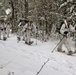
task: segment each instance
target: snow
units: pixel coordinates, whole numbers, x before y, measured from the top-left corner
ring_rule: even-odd
[[[51,39],[50,41],[46,42],[43,43],[38,40],[37,41],[37,46],[36,43],[36,39],[32,39],[34,40],[34,42],[31,46],[24,44],[24,41],[20,41],[18,44],[17,41],[16,36],[11,36],[11,37],[6,40],[8,41],[4,41],[0,40],[0,75],[37,75],[37,73],[40,69],[41,67],[48,59],[49,57],[49,60],[45,65],[39,74],[40,75],[76,75],[76,55],[74,54],[73,56],[69,56],[65,54],[57,52],[57,51],[52,52],[54,53],[51,52],[59,41],[53,40]],[[73,44],[74,46],[74,43]]]
[[[59,8],[60,9],[68,4],[66,3],[68,2],[65,2],[61,4]]]
[[[5,11],[7,15],[10,14],[12,10],[9,8],[6,10]]]

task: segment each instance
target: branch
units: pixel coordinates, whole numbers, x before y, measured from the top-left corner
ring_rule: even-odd
[[[60,5],[59,10],[63,7],[67,5],[67,2],[64,2],[64,3]]]
[[[26,4],[21,0],[19,1],[24,5]]]

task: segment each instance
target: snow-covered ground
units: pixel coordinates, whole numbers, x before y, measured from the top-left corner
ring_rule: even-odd
[[[34,40],[34,43],[30,46],[29,46],[25,44],[24,45],[24,41],[22,41],[18,43],[17,42],[17,41],[15,36],[11,36],[8,40],[7,38],[7,41],[4,41],[0,40],[0,75],[37,75],[37,74],[41,68],[44,63],[48,60],[49,57],[51,59],[47,62],[38,75],[76,75],[76,55],[74,54],[73,56],[69,56],[65,54],[57,52],[58,51],[54,51],[53,53],[51,52],[59,41],[51,40],[49,42],[45,42],[43,43],[39,41],[37,41],[38,43],[36,46],[36,40]],[[74,46],[74,43],[73,44]]]

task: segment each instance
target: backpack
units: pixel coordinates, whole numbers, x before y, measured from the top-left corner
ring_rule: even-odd
[[[62,26],[64,23],[63,19],[62,21],[61,19],[60,22],[59,26],[56,27],[56,32],[60,34],[61,34],[60,30]]]

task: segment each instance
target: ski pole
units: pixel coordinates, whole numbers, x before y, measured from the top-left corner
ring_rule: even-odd
[[[36,34],[36,46],[37,44],[37,32]]]
[[[64,37],[60,40],[60,41],[55,47],[52,51],[53,53],[55,51],[56,47],[60,44]]]
[[[75,27],[75,31],[74,35],[75,45],[75,53],[76,51],[76,25]]]
[[[36,27],[37,32],[36,35],[36,44],[37,46],[37,41],[38,31],[38,27]]]

